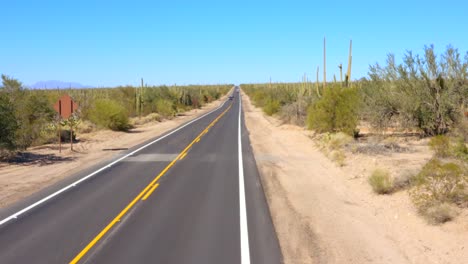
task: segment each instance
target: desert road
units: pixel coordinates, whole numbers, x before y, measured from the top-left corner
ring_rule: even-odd
[[[218,108],[165,134],[118,155],[110,162],[98,164],[7,208],[0,210],[0,263],[114,263],[163,263],[237,264],[258,263],[273,264],[282,262],[281,253],[243,119],[240,95],[236,88],[232,94],[234,98],[225,102]]]

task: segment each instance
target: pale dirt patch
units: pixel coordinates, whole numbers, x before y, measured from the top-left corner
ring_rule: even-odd
[[[405,170],[418,170],[431,155],[427,150],[424,142],[408,142],[408,146],[413,144],[411,152],[369,156],[360,154],[352,156],[347,152],[346,166],[339,168],[321,153],[310,138],[311,133],[296,126],[284,125],[277,119],[265,116],[260,109],[254,107],[247,96],[243,92],[243,101],[246,123],[250,135],[250,139],[261,175],[272,216],[286,263],[454,263],[465,263],[468,258],[468,214],[465,209],[455,221],[439,226],[428,225],[417,213],[405,190],[389,195],[375,195],[367,182],[367,178],[375,167],[389,168],[391,173],[398,174]]]
[[[154,138],[186,122],[206,113],[220,105],[228,97],[224,96],[222,98],[207,105],[200,109],[194,109],[172,119],[161,122],[151,122],[137,126],[129,132],[119,132],[107,130],[102,130],[84,134],[78,134],[76,138],[80,141],[74,144],[74,152],[70,151],[70,144],[65,142],[62,146],[62,153],[58,154],[58,144],[50,144],[31,148],[27,150],[26,159],[30,158],[29,162],[8,163],[4,162],[0,162],[0,207],[4,207],[30,195],[48,186],[53,184],[66,177],[103,161],[108,160],[117,155],[124,149],[130,148],[152,138]],[[121,149],[111,151],[106,149]]]

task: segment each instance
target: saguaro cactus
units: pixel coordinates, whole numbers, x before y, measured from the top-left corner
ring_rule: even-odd
[[[321,97],[319,90],[319,66],[317,67],[316,76],[316,91],[319,98]]]
[[[326,85],[326,39],[324,36],[324,66],[323,73],[324,77],[323,82],[323,86],[325,89]]]
[[[340,70],[340,81],[341,85],[343,85],[343,81],[342,70],[342,64],[341,62],[338,66],[338,67]]]
[[[348,66],[346,78],[346,86],[348,86],[350,84],[351,80],[351,75],[352,59],[352,40],[350,40],[349,54],[348,59]]]

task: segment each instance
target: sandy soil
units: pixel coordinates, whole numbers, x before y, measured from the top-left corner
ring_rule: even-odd
[[[283,125],[275,118],[266,117],[259,109],[254,107],[244,93],[243,99],[246,123],[274,222],[286,263],[455,263],[467,263],[468,257],[468,213],[464,210],[455,221],[438,226],[428,225],[416,212],[409,199],[407,192],[402,191],[389,195],[375,195],[366,180],[373,168],[383,166],[391,169],[392,173],[419,168],[431,155],[424,146],[424,142],[416,142],[409,153],[375,156],[358,155],[348,158],[344,167],[338,167],[320,152],[310,137],[310,133],[294,125]]]
[[[162,122],[153,122],[138,126],[129,132],[119,132],[104,130],[85,134],[77,135],[79,142],[74,144],[74,152],[70,151],[70,145],[65,143],[62,147],[62,153],[59,155],[57,143],[30,148],[24,155],[20,162],[0,162],[0,207],[4,207],[14,202],[57,182],[58,181],[79,171],[85,169],[105,160],[109,159],[118,154],[123,150],[144,142],[199,116],[217,107],[227,97],[225,96],[220,99],[204,106],[202,109],[195,109],[187,112],[171,120],[165,120]]]

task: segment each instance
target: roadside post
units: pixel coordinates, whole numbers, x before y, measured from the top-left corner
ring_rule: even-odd
[[[59,127],[58,131],[59,135],[59,153],[61,153],[61,120],[70,118],[73,114],[78,108],[78,104],[72,100],[72,98],[67,94],[63,94],[59,99],[54,105],[55,112],[56,111],[59,115],[59,123],[58,121]],[[70,125],[70,143],[71,149],[73,152],[73,127],[74,126]]]

